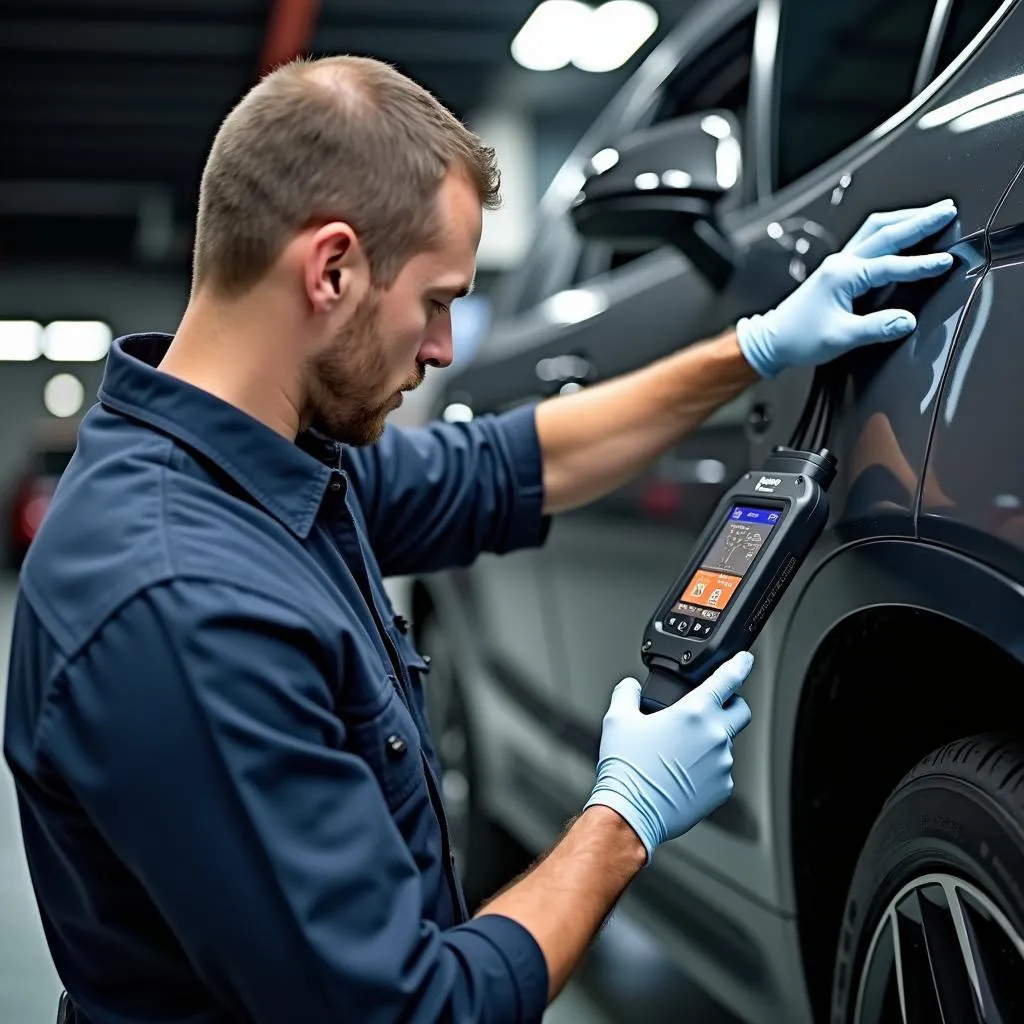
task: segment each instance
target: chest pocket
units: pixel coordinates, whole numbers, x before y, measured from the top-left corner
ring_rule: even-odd
[[[396,813],[418,789],[425,789],[425,779],[422,761],[423,752],[415,710],[411,712],[400,695],[395,681],[388,679],[386,685],[384,703],[380,710],[367,716],[345,716],[347,732],[347,748],[366,762],[377,779],[390,810]]]
[[[377,778],[389,807],[393,812],[398,811],[413,793],[425,784],[422,763],[422,753],[417,727],[396,692],[391,694],[384,709],[374,718],[366,722],[349,725],[350,746],[366,761]]]
[[[420,731],[421,743],[435,774],[441,775],[433,746],[427,711],[426,688],[429,684],[430,659],[420,654],[410,636],[408,623],[402,616],[394,614],[389,632],[405,668],[410,685],[414,715]]]

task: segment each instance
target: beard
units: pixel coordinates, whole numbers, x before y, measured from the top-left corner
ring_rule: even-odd
[[[388,384],[388,370],[378,318],[380,297],[371,292],[361,301],[350,320],[336,336],[329,350],[313,358],[309,366],[310,398],[307,420],[315,430],[344,444],[362,446],[375,443],[382,435],[397,391],[381,397]],[[413,391],[425,379],[425,368],[422,364],[400,387],[400,391]]]

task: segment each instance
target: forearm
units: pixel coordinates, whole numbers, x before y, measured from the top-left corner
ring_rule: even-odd
[[[544,467],[545,513],[557,513],[586,504],[618,488],[649,465],[720,406],[737,396],[758,378],[742,354],[733,331],[691,346],[643,369],[571,395],[551,399],[537,405],[536,421]]]
[[[528,874],[481,909],[477,916],[496,914],[515,920],[531,933],[544,955],[549,974],[549,1001],[559,993],[625,888],[646,862],[646,852],[638,836],[619,814],[605,807],[596,806],[584,811],[559,844]]]

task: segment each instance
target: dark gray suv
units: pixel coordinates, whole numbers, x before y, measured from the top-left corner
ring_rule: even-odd
[[[431,711],[446,772],[445,785],[469,890],[478,899],[505,879],[523,851],[535,854],[553,841],[591,792],[600,727],[611,688],[626,673],[645,678],[638,650],[644,627],[724,489],[802,426],[827,441],[840,460],[829,526],[754,647],[757,662],[744,690],[754,721],[736,743],[735,794],[712,818],[662,850],[624,898],[679,963],[742,1018],[753,1022],[1024,1021],[1024,234],[1024,12],[1014,0],[711,0],[697,7],[644,64],[583,140],[549,189],[529,259],[503,283],[494,328],[475,360],[447,383],[436,413],[453,422],[484,415],[625,373],[774,305],[855,231],[869,213],[956,199],[960,219],[936,240],[957,258],[946,277],[865,301],[914,309],[919,329],[902,344],[868,348],[822,375],[791,370],[725,407],[635,482],[584,510],[556,518],[545,547],[414,581],[413,604],[418,641],[432,657]]]

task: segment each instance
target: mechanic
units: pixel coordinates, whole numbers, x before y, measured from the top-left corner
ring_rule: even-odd
[[[539,1021],[623,891],[663,842],[684,833],[729,797],[733,739],[750,719],[738,690],[753,662],[744,651],[676,705],[649,717],[638,711],[640,683],[626,678],[610,694],[592,797],[549,855],[469,919],[451,856],[423,702],[424,666],[383,590],[382,577],[439,570],[543,542],[549,516],[597,499],[633,477],[722,403],[789,366],[818,364],[860,345],[906,337],[916,325],[906,310],[854,315],[851,300],[870,288],[938,275],[953,263],[949,254],[898,255],[953,221],[952,203],[876,216],[777,308],[630,376],[474,423],[399,431],[384,420],[430,368],[452,362],[450,303],[472,287],[483,213],[499,196],[494,154],[419,86],[373,59],[335,58],[286,64],[256,84],[221,124],[201,180],[191,299],[176,334],[121,337],[110,350],[98,403],[82,421],[77,451],[22,571],[9,673],[5,752],[16,781],[26,851],[50,951],[80,1019],[94,1022]]]

